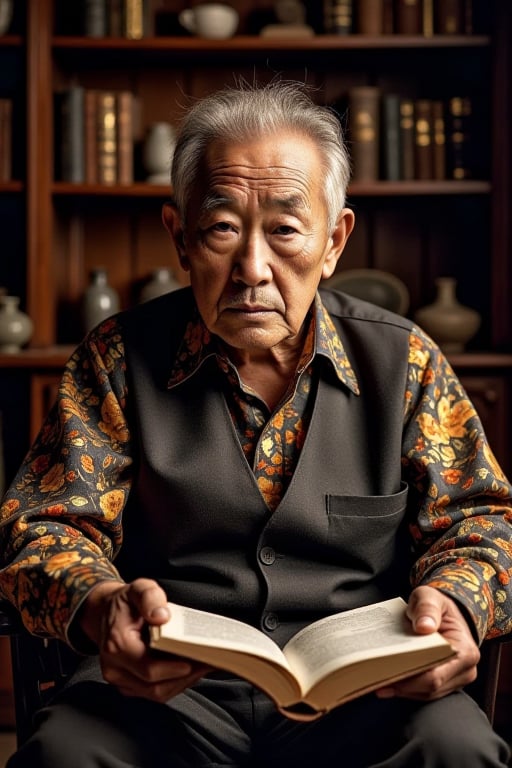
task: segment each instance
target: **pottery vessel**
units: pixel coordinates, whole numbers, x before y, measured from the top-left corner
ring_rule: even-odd
[[[204,38],[215,39],[225,39],[234,35],[238,26],[239,20],[238,12],[231,6],[221,3],[215,3],[203,3],[192,8],[183,10],[179,15],[179,20],[183,27],[192,33]]]
[[[153,271],[150,279],[142,288],[139,301],[144,302],[168,293],[181,287],[175,278],[171,269],[165,268],[160,268]]]
[[[457,281],[451,277],[441,277],[436,280],[437,294],[433,303],[418,310],[414,316],[415,321],[435,340],[443,351],[451,353],[463,351],[467,342],[471,340],[479,329],[481,318],[477,311],[461,304],[456,297]]]
[[[144,168],[148,174],[146,179],[147,183],[170,184],[170,172],[175,143],[175,131],[172,125],[166,122],[161,121],[152,124],[149,128],[144,142],[143,151],[143,162]]]
[[[20,297],[2,294],[0,297],[0,352],[9,354],[19,352],[22,347],[30,340],[33,332],[33,323],[30,317],[25,313],[19,309]]]
[[[83,297],[83,331],[87,332],[108,317],[116,312],[120,310],[120,302],[118,293],[109,285],[106,269],[98,268],[92,271],[90,275],[90,281]]]

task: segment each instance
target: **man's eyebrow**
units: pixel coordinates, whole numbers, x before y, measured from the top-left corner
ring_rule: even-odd
[[[271,196],[264,201],[264,207],[270,209],[278,209],[292,212],[296,210],[309,210],[310,206],[302,195],[292,194],[291,195],[276,197]],[[201,210],[206,211],[214,210],[220,207],[235,207],[237,203],[236,199],[228,195],[211,192],[206,195],[201,204]]]
[[[234,198],[228,196],[223,194],[218,194],[214,192],[210,192],[210,193],[206,195],[201,204],[201,210],[206,211],[210,211],[220,207],[226,207],[233,206],[235,202]]]
[[[270,198],[268,206],[270,208],[278,208],[286,211],[303,210],[308,210],[310,207],[306,200],[302,195],[293,194],[285,197]]]

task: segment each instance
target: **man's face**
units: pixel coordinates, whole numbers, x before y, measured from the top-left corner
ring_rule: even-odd
[[[190,271],[191,283],[201,316],[209,330],[222,338],[226,344],[237,349],[268,349],[299,340],[303,323],[321,278],[332,274],[353,224],[353,212],[345,209],[333,232],[328,231],[321,157],[314,143],[305,136],[288,132],[239,144],[216,141],[208,150],[188,209],[185,230],[181,230],[177,212],[168,206],[164,211],[164,221],[175,239],[183,267]]]

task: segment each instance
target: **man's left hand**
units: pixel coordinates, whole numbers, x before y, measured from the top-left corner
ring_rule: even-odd
[[[426,586],[420,586],[411,593],[407,608],[407,615],[411,621],[414,631],[420,634],[429,634],[437,630],[449,641],[456,653],[450,660],[420,674],[401,681],[377,691],[377,695],[381,698],[401,697],[425,701],[438,699],[471,683],[476,677],[480,653],[464,615],[453,600],[436,589]]]

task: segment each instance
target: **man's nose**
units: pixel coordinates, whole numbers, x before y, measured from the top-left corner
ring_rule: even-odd
[[[272,281],[271,256],[271,250],[264,236],[260,234],[251,234],[240,246],[237,252],[235,259],[232,276],[234,281],[243,283],[250,286],[255,286]]]

